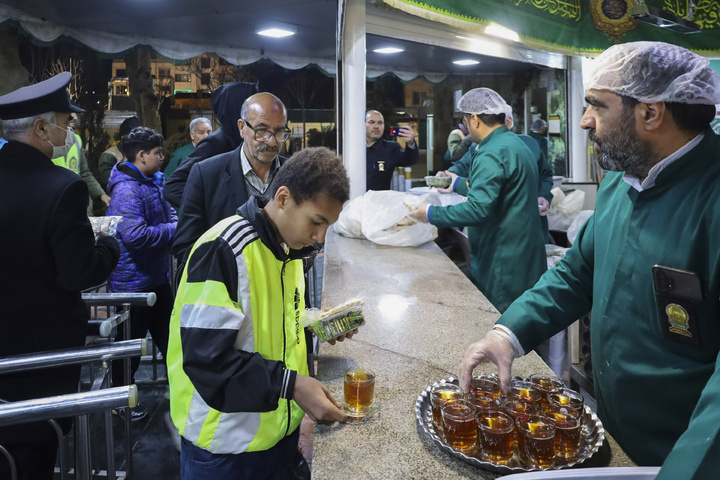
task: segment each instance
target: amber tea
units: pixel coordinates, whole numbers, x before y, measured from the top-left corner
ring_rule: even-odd
[[[453,384],[440,384],[433,387],[430,395],[433,419],[438,434],[444,434],[443,429],[441,407],[446,401],[453,399],[457,400],[462,399],[463,395],[462,389],[458,386]]]
[[[570,413],[564,413],[554,412],[549,416],[555,420],[556,430],[554,446],[556,455],[560,458],[567,460],[576,458],[580,452],[582,437],[581,430],[582,426],[578,417]]]
[[[375,375],[372,371],[363,369],[353,369],[345,373],[344,382],[344,400],[345,406],[349,411],[357,413],[368,412],[373,403]]]
[[[554,421],[550,418],[539,416],[532,416],[524,418],[520,421],[518,426],[523,437],[523,452],[521,452],[521,457],[530,467],[539,468],[545,468],[553,466],[555,459],[555,436],[556,434]]]
[[[492,463],[503,465],[507,464],[511,461],[514,449],[513,440],[514,421],[509,415],[499,412],[494,412],[483,418],[478,418],[479,436],[480,444],[482,448],[481,455],[483,459]]]
[[[443,421],[443,427],[447,444],[454,449],[464,453],[471,453],[476,449],[478,436],[478,431],[475,406],[469,400],[449,400],[443,404],[441,408]]]

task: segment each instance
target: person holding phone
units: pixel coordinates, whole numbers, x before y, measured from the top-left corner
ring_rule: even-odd
[[[507,309],[490,332],[469,347],[461,365],[461,385],[467,387],[474,367],[483,361],[496,363],[503,388],[509,385],[513,360],[591,311],[591,340],[594,387],[600,420],[633,461],[640,465],[663,465],[656,480],[716,478],[720,467],[720,231],[720,138],[709,128],[720,100],[720,75],[711,68],[708,60],[683,48],[662,42],[636,42],[612,46],[595,59],[585,82],[587,107],[580,126],[588,131],[600,166],[609,171],[598,191],[596,208],[565,257]]]
[[[366,114],[366,140],[367,144],[366,163],[367,167],[366,190],[390,190],[393,171],[400,166],[411,166],[418,162],[419,154],[417,145],[414,138],[414,130],[412,125],[401,127],[391,127],[391,135],[401,138],[407,143],[404,149],[396,142],[382,139],[385,127],[383,115],[379,111],[369,110]]]

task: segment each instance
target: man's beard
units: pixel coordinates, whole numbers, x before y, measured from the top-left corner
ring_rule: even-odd
[[[597,161],[601,168],[611,171],[622,171],[640,178],[644,179],[652,167],[657,161],[648,142],[641,140],[638,135],[635,126],[635,120],[632,109],[624,108],[619,123],[617,127],[603,134],[603,138],[598,138],[594,129],[589,132],[590,140],[596,142],[599,147],[595,152]]]

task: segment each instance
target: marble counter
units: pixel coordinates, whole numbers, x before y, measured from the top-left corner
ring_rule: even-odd
[[[418,427],[413,407],[418,395],[435,381],[457,374],[458,366],[469,344],[483,336],[500,314],[442,251],[432,242],[417,248],[384,247],[365,240],[347,238],[337,235],[331,227],[326,238],[322,292],[322,307],[330,307],[357,296],[364,296],[366,323],[354,338],[332,346],[324,342],[320,347],[317,375],[338,400],[342,400],[343,374],[348,369],[356,367],[368,368],[376,373],[375,398],[381,409],[380,415],[365,423],[351,424],[315,425],[313,445],[313,480],[362,479],[458,478],[493,479],[499,476],[470,465],[442,451]],[[631,462],[612,438],[607,438],[603,447],[587,464],[591,466],[633,466]],[[524,377],[537,372],[552,373],[539,356],[532,352],[515,361],[512,374]],[[478,366],[476,373],[496,373],[496,367],[492,363]]]

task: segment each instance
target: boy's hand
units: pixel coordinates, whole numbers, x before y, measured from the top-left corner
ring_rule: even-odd
[[[307,376],[298,374],[296,378],[293,397],[295,401],[308,415],[312,420],[320,423],[345,422],[348,416],[339,408],[343,405],[334,399],[332,395],[324,385],[314,378]]]

